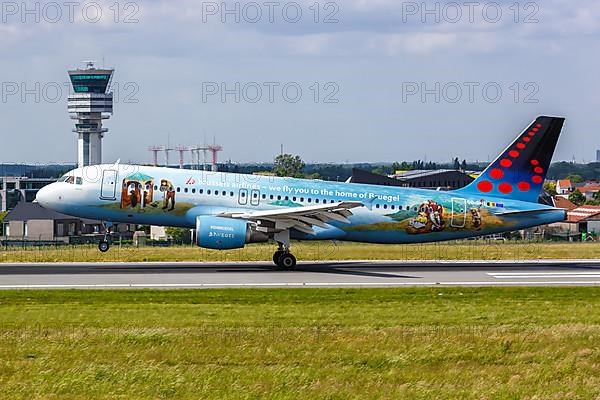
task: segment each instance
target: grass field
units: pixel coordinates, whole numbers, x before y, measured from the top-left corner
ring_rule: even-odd
[[[403,260],[518,260],[541,259],[600,259],[600,243],[548,243],[463,241],[459,242],[407,245],[378,245],[353,243],[307,242],[293,243],[292,250],[299,260],[369,260],[380,259]],[[0,262],[50,262],[69,261],[73,262],[92,261],[270,261],[276,246],[273,244],[254,244],[238,250],[220,251],[203,249],[193,246],[153,247],[135,247],[114,245],[108,253],[100,253],[95,245],[64,246],[60,247],[20,248],[0,247]]]
[[[600,395],[600,290],[596,288],[423,288],[419,289],[295,290],[105,291],[0,291],[0,399],[348,399],[598,399]]]

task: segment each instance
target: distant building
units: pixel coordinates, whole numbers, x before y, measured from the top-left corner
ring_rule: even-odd
[[[584,233],[585,233],[587,238],[597,238],[600,233],[600,206],[594,206],[585,205],[576,208],[567,212],[567,219],[563,222],[550,224],[548,227],[553,232],[551,236],[567,238],[570,240],[581,240]],[[586,234],[592,234],[589,236]]]
[[[576,184],[575,187],[578,190],[586,197],[586,200],[593,200],[596,193],[600,191],[600,183],[593,181],[588,181],[580,184]]]
[[[95,236],[103,235],[103,229],[100,221],[77,218],[46,209],[35,203],[19,202],[17,206],[8,213],[3,222],[3,238],[9,245],[11,241],[28,242],[44,242],[85,243],[87,238],[89,242],[93,242]],[[114,231],[130,239],[135,226],[127,224],[119,224],[114,227]]]
[[[166,240],[168,239],[168,235],[166,233],[166,228],[162,226],[151,226],[150,229],[150,239],[155,241]]]
[[[88,61],[85,69],[77,69],[68,71],[73,90],[68,99],[68,111],[76,122],[73,130],[78,136],[78,167],[102,164],[102,140],[108,129],[103,126],[103,120],[107,120],[113,114],[113,95],[110,86],[114,72],[114,69],[97,69],[92,61]]]
[[[23,201],[29,203],[33,202],[38,191],[43,187],[56,181],[56,179],[46,179],[22,177],[0,177],[0,211],[7,211],[15,207],[19,202]]]
[[[438,188],[453,189],[458,189],[466,186],[474,180],[474,178],[468,174],[459,170],[442,169],[440,170],[420,170],[400,171],[391,177],[404,183],[404,186],[410,187],[427,188],[434,189]]]
[[[581,232],[600,233],[600,206],[595,206],[585,205],[572,210],[567,213],[567,221],[570,223],[576,223],[578,226],[578,231]]]
[[[573,190],[573,186],[570,180],[566,179],[562,180],[557,180],[556,185],[556,191],[558,195],[566,195],[570,194]]]
[[[391,186],[412,187],[424,189],[436,189],[441,188],[449,190],[454,189],[459,189],[466,186],[475,179],[471,176],[461,171],[451,169],[429,170],[420,170],[402,171],[390,176],[385,176],[376,174],[356,168],[352,169],[352,176],[349,181],[353,183],[363,183],[373,185]]]
[[[561,196],[553,196],[552,199],[552,204],[551,204],[553,207],[565,209],[569,211],[574,209],[578,207],[578,206],[567,199]]]
[[[600,162],[600,150],[597,150],[596,157],[596,162]]]
[[[391,186],[409,187],[433,189],[441,188],[446,189],[458,189],[463,187],[472,182],[474,178],[464,172],[456,170],[420,170],[402,171],[390,176],[383,176],[359,169],[355,168],[352,171],[352,176],[349,181],[353,183],[358,183]]]
[[[75,217],[69,216],[45,209],[36,203],[31,203],[21,202],[4,218],[4,235],[7,240],[32,240],[51,241],[62,240],[68,243],[68,237],[81,234],[84,223]]]

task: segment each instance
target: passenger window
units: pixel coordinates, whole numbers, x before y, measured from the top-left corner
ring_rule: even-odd
[[[319,204],[317,203],[319,203],[319,199],[317,199],[319,198],[315,199],[315,203]]]
[[[226,191],[222,191],[222,195],[225,196],[226,196]]]
[[[194,188],[192,188],[192,193],[195,194],[196,193],[196,189]]]
[[[386,205],[385,203],[383,206],[384,209],[387,209],[388,207],[387,203]]]
[[[180,191],[180,187],[177,187],[176,191],[179,193]]]
[[[211,190],[209,190],[211,189],[207,190],[207,195],[210,195],[211,194]]]
[[[281,196],[279,194],[277,197],[277,200],[281,200]]]
[[[230,192],[230,197],[234,197],[234,192]]]
[[[307,201],[309,203],[311,203],[312,199],[310,198],[308,198]]]
[[[270,199],[273,200],[274,198],[274,196],[272,195],[270,195]]]
[[[380,207],[380,205],[378,204],[376,204],[376,208],[379,209]]]
[[[266,199],[266,195],[264,194],[262,194],[262,198],[263,200]]]
[[[188,188],[184,188],[184,193],[188,193]]]
[[[203,194],[203,189],[199,189],[199,194]]]
[[[302,196],[300,199],[300,202],[304,202],[304,198]]]

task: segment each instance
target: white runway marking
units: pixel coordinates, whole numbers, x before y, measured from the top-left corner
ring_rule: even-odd
[[[555,285],[562,286],[587,284],[588,285],[600,285],[600,280],[598,281],[527,281],[499,282],[487,281],[475,282],[471,281],[465,282],[386,282],[381,283],[373,282],[342,282],[310,283],[292,283],[288,282],[274,283],[197,283],[145,284],[42,284],[20,285],[0,285],[0,289],[112,289],[135,288],[154,288],[158,289],[163,288],[224,288],[247,287],[253,288],[270,287],[302,287],[306,288],[315,287],[399,287],[422,286],[481,286],[534,285]]]
[[[491,276],[497,279],[534,279],[541,278],[539,279],[566,278],[600,278],[600,272],[508,272],[506,273],[487,273],[488,276]]]

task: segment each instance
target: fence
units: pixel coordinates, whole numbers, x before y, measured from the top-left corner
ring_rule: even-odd
[[[353,260],[379,260],[417,261],[424,260],[440,261],[463,260],[467,261],[484,260],[498,260],[509,261],[559,259],[600,259],[600,243],[596,242],[561,243],[530,241],[520,241],[479,240],[421,244],[389,245],[337,242],[292,242],[292,250],[300,261]],[[51,243],[47,246],[32,246],[28,243],[13,243],[12,247],[5,243],[0,249],[0,262],[46,262],[121,261],[150,261],[163,262],[186,261],[270,261],[276,246],[271,243],[252,244],[241,249],[220,251],[200,248],[193,245],[175,245],[168,242],[155,242],[149,241],[147,246],[136,247],[129,241],[120,241],[116,239],[108,253],[99,253],[96,244],[77,244]]]

